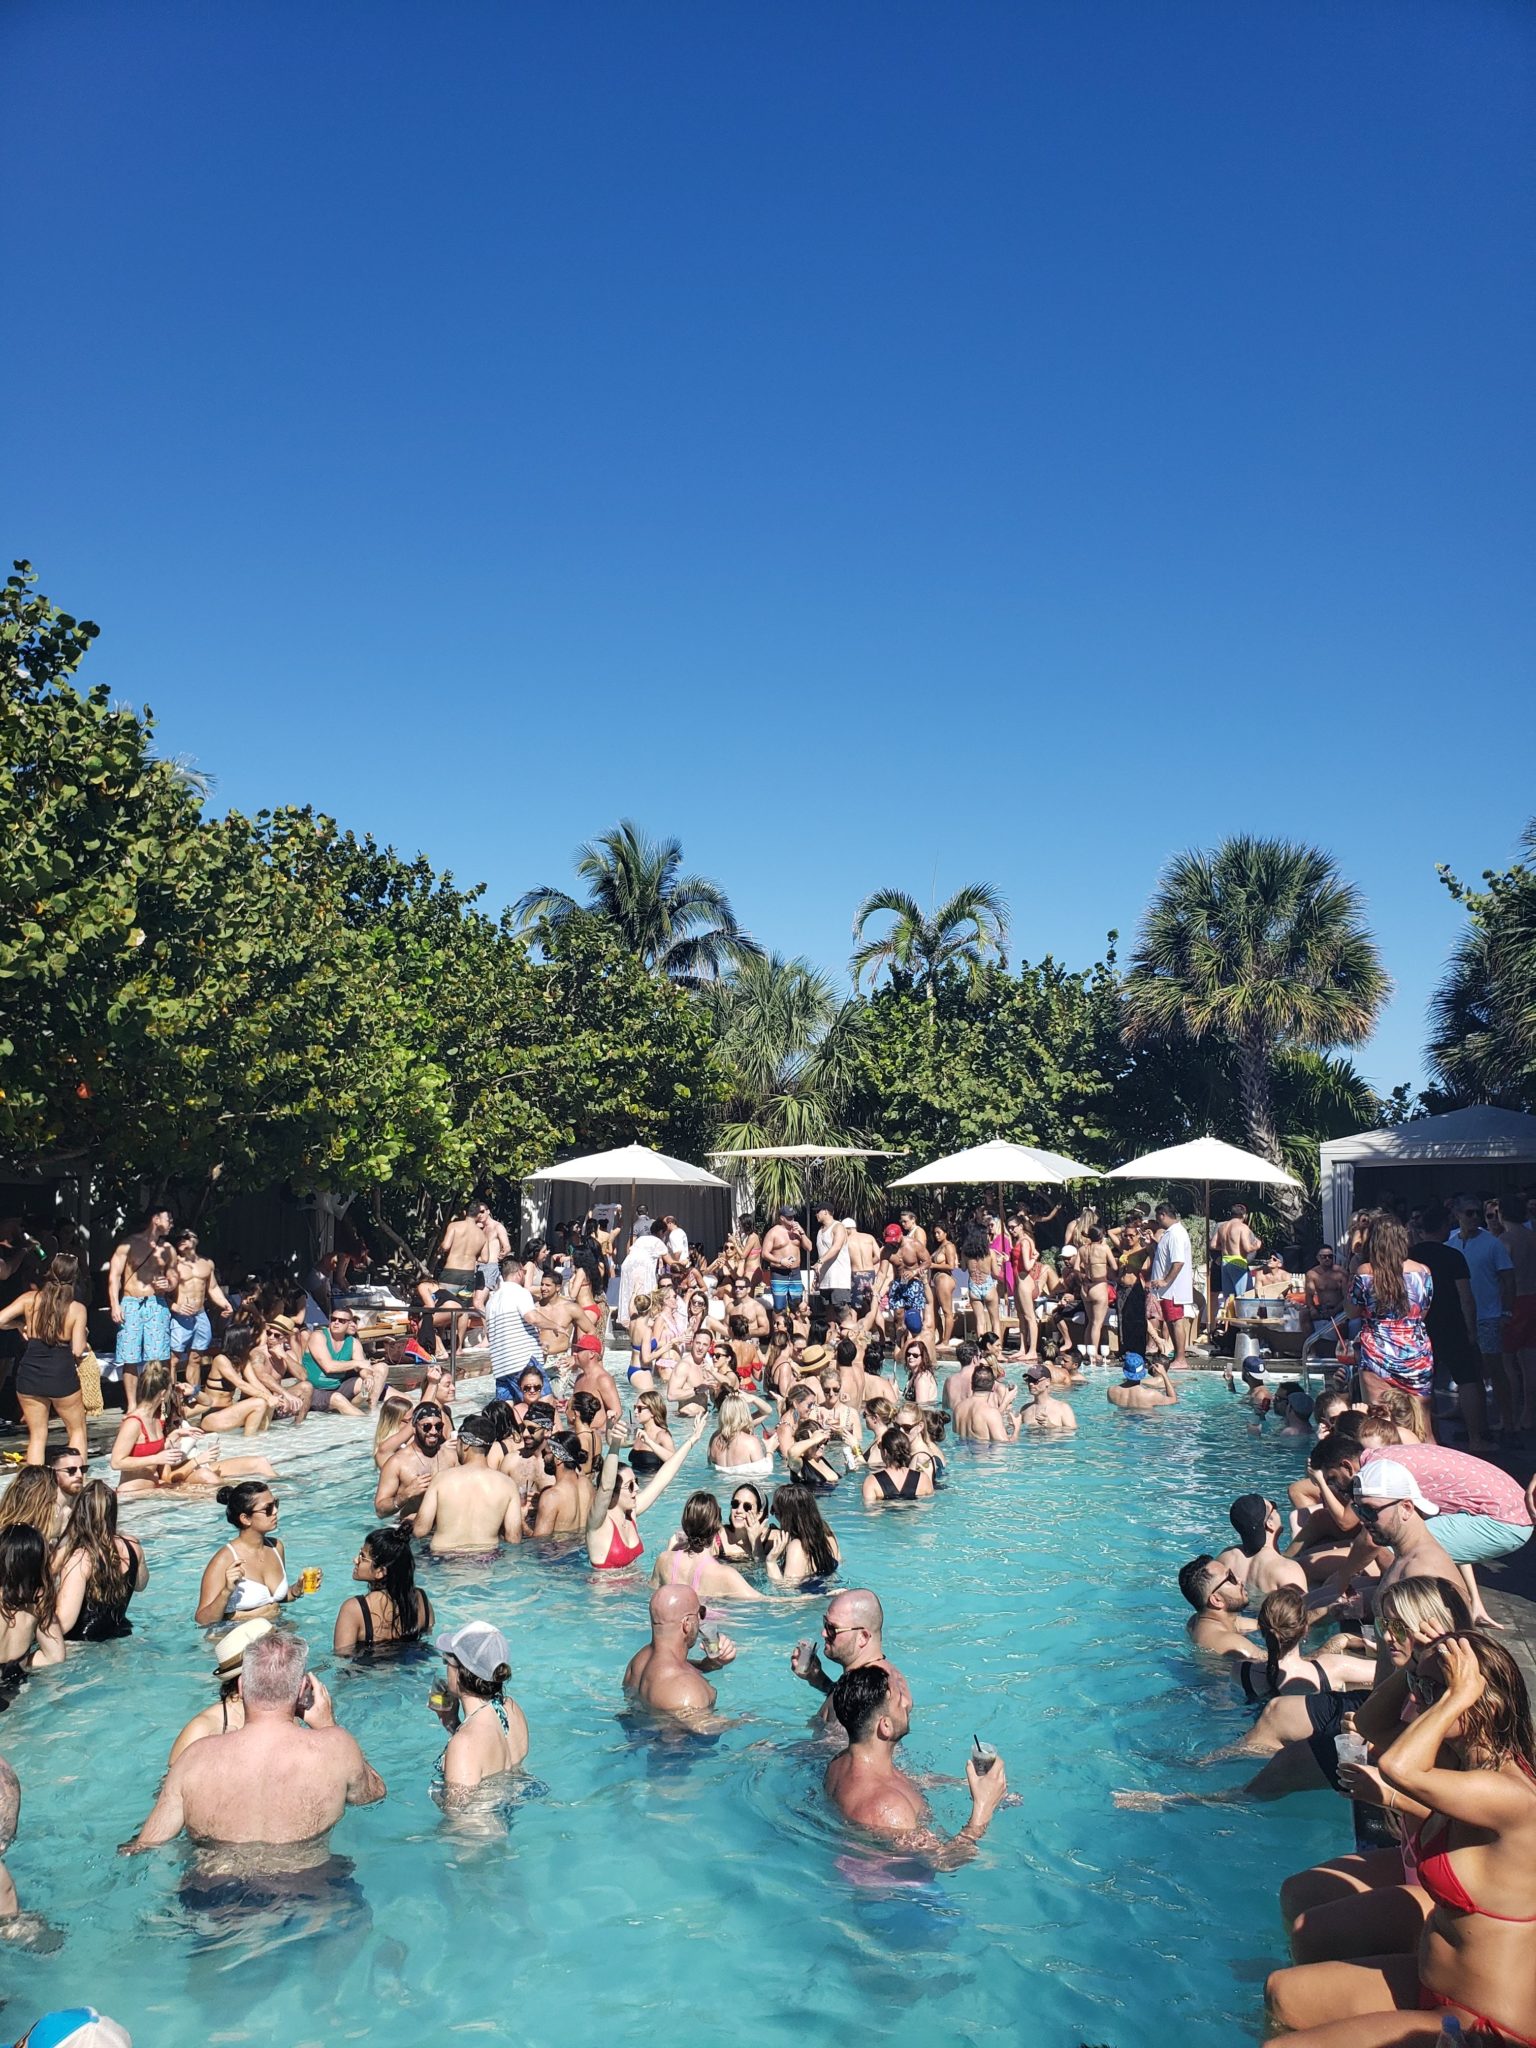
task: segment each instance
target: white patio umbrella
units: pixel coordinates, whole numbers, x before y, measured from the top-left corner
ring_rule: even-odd
[[[626,1214],[628,1226],[632,1228],[636,1213],[636,1190],[679,1186],[727,1188],[729,1184],[710,1170],[636,1144],[557,1163],[524,1177],[535,1182],[568,1182],[590,1187],[630,1185],[630,1202]]]
[[[1264,1156],[1250,1153],[1210,1135],[1149,1153],[1109,1170],[1105,1177],[1203,1183],[1205,1217],[1208,1228],[1211,1221],[1210,1189],[1213,1182],[1227,1182],[1303,1186],[1296,1177]]]
[[[888,1183],[893,1187],[979,1184],[992,1185],[996,1187],[999,1217],[1003,1210],[1002,1191],[1004,1184],[1027,1185],[1097,1177],[1097,1170],[1054,1152],[996,1139],[940,1159]]]

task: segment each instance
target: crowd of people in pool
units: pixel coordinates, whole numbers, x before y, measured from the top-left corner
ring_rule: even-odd
[[[1460,1218],[1463,1271],[1430,1264],[1451,1234],[1448,1213],[1432,1207],[1408,1221],[1387,1210],[1353,1218],[1340,1293],[1353,1312],[1336,1384],[1316,1397],[1270,1382],[1262,1367],[1230,1382],[1251,1413],[1249,1426],[1295,1440],[1298,1471],[1284,1502],[1249,1493],[1229,1504],[1233,1543],[1191,1558],[1178,1574],[1194,1650],[1232,1663],[1235,1689],[1254,1715],[1246,1736],[1204,1760],[1262,1759],[1255,1775],[1233,1789],[1119,1794],[1127,1807],[1262,1800],[1329,1786],[1353,1803],[1355,1848],[1283,1880],[1279,1899],[1293,1959],[1268,1980],[1271,2021],[1294,2048],[1388,2048],[1462,2038],[1483,2044],[1536,2042],[1536,1767],[1527,1686],[1484,1603],[1475,1569],[1530,1542],[1536,1493],[1498,1463],[1445,1441],[1463,1421],[1486,1423],[1486,1389],[1466,1399],[1474,1374],[1489,1379],[1500,1414],[1515,1418],[1522,1379],[1503,1385],[1510,1324],[1532,1304],[1506,1285],[1498,1320],[1481,1314],[1467,1272],[1532,1274],[1526,1244],[1515,1240],[1508,1265],[1476,1244],[1500,1219],[1469,1201]],[[1442,1275],[1444,1317],[1428,1313]],[[1174,1388],[1139,1406],[1177,1400]]]
[[[532,1539],[543,1559],[582,1549],[593,1572],[646,1574],[642,1525],[702,1440],[715,1484],[687,1496],[674,1534],[649,1562],[649,1631],[621,1677],[630,1708],[677,1732],[718,1726],[714,1676],[735,1661],[721,1603],[825,1596],[820,1638],[796,1644],[791,1672],[823,1696],[827,1798],[848,1823],[937,1869],[971,1856],[1008,1791],[1004,1762],[978,1743],[965,1768],[970,1813],[955,1834],[941,1834],[898,1753],[914,1712],[910,1687],[885,1652],[883,1607],[873,1590],[840,1586],[841,1550],[821,1503],[850,1488],[870,1510],[916,1510],[949,1480],[949,1441],[1010,1442],[1027,1431],[1068,1439],[1078,1423],[1066,1394],[1120,1352],[1107,1401],[1130,1413],[1174,1409],[1196,1276],[1188,1232],[1169,1203],[1104,1230],[1089,1211],[1049,1261],[1039,1254],[1037,1213],[925,1228],[910,1210],[873,1236],[824,1208],[814,1240],[789,1213],[734,1237],[706,1267],[671,1218],[639,1218],[621,1256],[617,1219],[584,1224],[559,1256],[543,1245],[450,1264],[496,1248],[482,1204],[454,1222],[412,1313],[416,1385],[392,1390],[341,1302],[304,1322],[316,1290],[253,1289],[232,1302],[211,1272],[177,1360],[125,1359],[124,1413],[108,1458],[117,1486],[92,1477],[83,1434],[55,1395],[67,1437],[49,1453],[29,1423],[29,1459],[0,1498],[0,1706],[22,1699],[32,1673],[128,1630],[150,1566],[117,1503],[153,1495],[218,1502],[229,1532],[206,1562],[191,1619],[210,1632],[217,1696],[174,1737],[160,1794],[125,1854],[174,1840],[301,1861],[323,1847],[346,1807],[386,1795],[287,1619],[321,1588],[319,1571],[288,1572],[269,1448],[313,1414],[370,1412],[372,1512],[331,1630],[334,1655],[369,1658],[430,1641],[444,1661],[429,1703],[445,1732],[434,1785],[446,1813],[472,1812],[524,1765],[530,1744],[503,1632],[480,1617],[443,1630],[416,1575],[416,1555],[487,1557]],[[1322,1273],[1316,1303],[1336,1327],[1348,1386],[1315,1400],[1253,1368],[1240,1385],[1253,1423],[1295,1438],[1306,1461],[1284,1507],[1252,1494],[1231,1505],[1236,1543],[1179,1574],[1196,1650],[1231,1659],[1257,1719],[1240,1748],[1266,1761],[1238,1792],[1160,1798],[1266,1798],[1329,1784],[1354,1800],[1360,1848],[1284,1886],[1296,1963],[1271,1981],[1274,2016],[1318,2048],[1434,2039],[1444,2011],[1511,2041],[1536,2035],[1536,1864],[1536,1802],[1528,1707],[1517,1667],[1492,1636],[1473,1567],[1530,1539],[1534,1498],[1496,1464],[1431,1439],[1436,1369],[1473,1420],[1464,1347],[1434,1348],[1434,1277],[1397,1216],[1361,1215],[1342,1259]],[[81,1354],[76,1277],[61,1252],[12,1308],[26,1341]],[[442,1356],[469,1325],[486,1333],[494,1398],[470,1405]],[[0,1858],[15,1833],[20,1787],[0,1766]],[[0,1921],[27,1926],[0,1861]],[[617,1277],[620,1312],[609,1369],[607,1283]],[[1466,1345],[1484,1335],[1451,1277]],[[1449,1221],[1431,1211],[1417,1225],[1443,1246]],[[151,1248],[172,1240],[167,1216],[145,1226]],[[266,1448],[226,1456],[231,1432]],[[972,1334],[957,1344],[957,1290]]]

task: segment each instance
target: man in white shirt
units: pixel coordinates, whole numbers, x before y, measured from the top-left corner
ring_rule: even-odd
[[[818,1230],[816,1243],[817,1259],[813,1281],[814,1290],[823,1297],[824,1306],[835,1309],[850,1305],[852,1298],[852,1264],[848,1232],[829,1204],[823,1203],[816,1211]]]
[[[681,1266],[687,1264],[689,1249],[689,1241],[686,1234],[674,1216],[668,1215],[660,1219],[664,1239],[668,1251],[676,1263]]]
[[[1191,1240],[1175,1206],[1166,1201],[1158,1206],[1157,1215],[1163,1233],[1154,1252],[1148,1279],[1174,1343],[1173,1368],[1178,1369],[1187,1363],[1188,1328],[1193,1301],[1193,1269]]]
[[[518,1259],[510,1255],[499,1262],[500,1283],[490,1294],[477,1297],[476,1304],[485,1314],[497,1400],[517,1399],[517,1381],[523,1370],[531,1364],[545,1374],[546,1390],[548,1385],[538,1332],[532,1320],[536,1302],[524,1282],[524,1267]]]

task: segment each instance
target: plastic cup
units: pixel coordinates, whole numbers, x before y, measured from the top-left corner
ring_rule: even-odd
[[[301,1594],[308,1596],[317,1593],[323,1581],[323,1571],[318,1567],[307,1567],[301,1571],[299,1585]]]

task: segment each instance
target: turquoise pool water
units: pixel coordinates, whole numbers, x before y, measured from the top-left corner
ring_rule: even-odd
[[[816,1698],[787,1672],[790,1645],[814,1629],[820,1606],[791,1601],[731,1614],[740,1660],[720,1677],[721,1707],[742,1720],[710,1744],[657,1744],[620,1721],[622,1665],[646,1634],[641,1582],[596,1581],[578,1559],[551,1565],[526,1548],[493,1567],[427,1565],[422,1576],[445,1623],[489,1615],[513,1644],[513,1690],[530,1719],[532,1788],[503,1833],[471,1838],[447,1828],[427,1789],[443,1735],[424,1705],[435,1661],[333,1669],[328,1649],[317,1660],[339,1711],[389,1785],[385,1803],[347,1816],[332,1839],[351,1871],[307,1917],[207,1919],[182,1902],[178,1849],[124,1862],[114,1852],[148,1810],[172,1736],[211,1695],[208,1647],[190,1620],[197,1577],[223,1526],[214,1506],[139,1509],[154,1574],[131,1640],[79,1651],[0,1718],[0,1744],[24,1782],[23,1833],[9,1860],[23,1903],[64,1933],[53,1955],[4,1950],[0,2040],[48,2007],[89,1998],[127,2023],[139,2048],[261,2043],[273,2048],[393,2047],[483,2037],[583,2048],[689,2027],[803,2048],[897,2027],[954,2041],[1225,2047],[1257,2037],[1263,1974],[1280,1957],[1275,1892],[1284,1873],[1346,1845],[1348,1808],[1326,1793],[1259,1810],[1117,1811],[1112,1788],[1188,1784],[1187,1763],[1230,1739],[1242,1722],[1227,1682],[1190,1659],[1173,1577],[1178,1562],[1221,1535],[1230,1498],[1255,1486],[1276,1492],[1301,1465],[1302,1445],[1251,1436],[1221,1384],[1196,1381],[1176,1415],[1125,1418],[1107,1407],[1099,1382],[1074,1397],[1082,1426],[1074,1443],[955,1449],[950,1490],[929,1509],[868,1514],[851,1491],[830,1503],[850,1582],[872,1584],[886,1603],[888,1646],[917,1698],[907,1767],[958,1774],[974,1730],[1001,1750],[1022,1805],[1001,1811],[975,1862],[932,1882],[898,1883],[827,1821],[807,1722]],[[324,1591],[293,1611],[324,1646],[372,1495],[361,1425],[334,1425],[334,1454],[291,1474],[273,1437],[290,1567],[324,1565]],[[668,1537],[693,1473],[645,1518],[649,1552]],[[965,1818],[962,1792],[938,1787],[933,1806],[946,1831]],[[1230,1783],[1239,1767],[1216,1766],[1204,1781]]]

